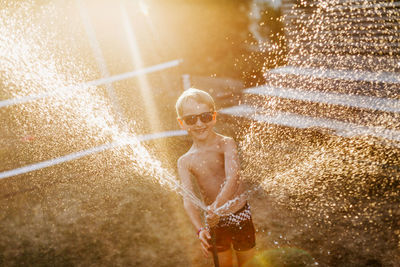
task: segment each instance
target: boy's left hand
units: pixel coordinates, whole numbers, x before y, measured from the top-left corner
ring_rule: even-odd
[[[211,227],[213,227],[217,225],[219,221],[220,216],[216,214],[213,208],[209,206],[207,210],[206,221],[207,219],[207,224]]]

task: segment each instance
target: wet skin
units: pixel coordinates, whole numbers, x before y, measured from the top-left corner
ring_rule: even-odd
[[[194,177],[202,195],[205,203],[208,207],[207,220],[209,225],[212,226],[218,224],[219,216],[215,214],[215,209],[244,192],[243,186],[239,178],[239,173],[240,167],[236,144],[232,138],[221,135],[214,132],[213,128],[216,122],[216,113],[214,113],[214,117],[212,121],[205,123],[198,118],[195,124],[191,125],[186,124],[184,120],[178,119],[181,128],[187,131],[193,141],[192,147],[178,161],[178,170],[184,186],[187,190],[193,192],[194,186],[191,178]],[[194,100],[189,100],[183,104],[183,113],[181,117],[192,115],[198,115],[206,112],[210,112],[210,108],[207,104],[199,103]],[[189,199],[184,199],[185,208],[195,227],[198,229],[202,227],[200,212]],[[208,230],[204,230],[200,232],[199,237],[204,255],[208,256],[210,234]],[[218,253],[221,266],[231,266],[232,262],[232,250],[222,252]],[[242,252],[237,254],[239,263],[250,257],[254,253],[253,249],[247,252]],[[239,202],[228,212],[234,212],[243,207],[246,201],[244,200]]]

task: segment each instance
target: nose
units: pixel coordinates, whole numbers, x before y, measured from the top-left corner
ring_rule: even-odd
[[[200,118],[199,115],[196,119],[196,124],[194,125],[199,126],[203,125],[203,123]]]

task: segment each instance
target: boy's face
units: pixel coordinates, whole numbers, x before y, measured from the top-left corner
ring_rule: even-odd
[[[205,140],[211,133],[216,122],[216,113],[211,111],[208,105],[203,103],[199,103],[196,101],[191,99],[183,104],[182,109],[183,110],[182,117],[178,119],[179,122],[182,129],[186,130],[191,137],[198,140]]]

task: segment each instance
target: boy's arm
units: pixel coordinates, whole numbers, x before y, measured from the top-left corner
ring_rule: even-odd
[[[211,206],[211,209],[214,210],[220,207],[230,200],[232,200],[235,195],[241,187],[240,174],[240,164],[238,152],[237,147],[235,141],[231,138],[227,139],[224,146],[225,170],[226,181],[220,192]]]
[[[191,174],[189,170],[189,166],[184,158],[180,158],[178,161],[178,172],[182,182],[184,189],[191,193],[192,194],[194,190],[193,191],[193,186],[191,178]],[[184,203],[184,207],[187,213],[196,229],[199,229],[204,226],[202,225],[200,212],[197,207],[193,204],[189,198],[185,196],[183,196]]]
[[[202,222],[199,209],[192,203],[188,197],[184,196],[184,207],[192,222],[192,223],[198,231],[198,236],[201,243],[202,251],[204,255],[208,257],[209,254],[208,249],[211,247],[208,241],[211,237],[211,236],[207,228],[204,228]],[[191,175],[189,170],[189,166],[184,158],[180,158],[178,161],[178,172],[180,177],[182,181],[183,186],[188,192],[193,193],[193,185],[191,179]]]

